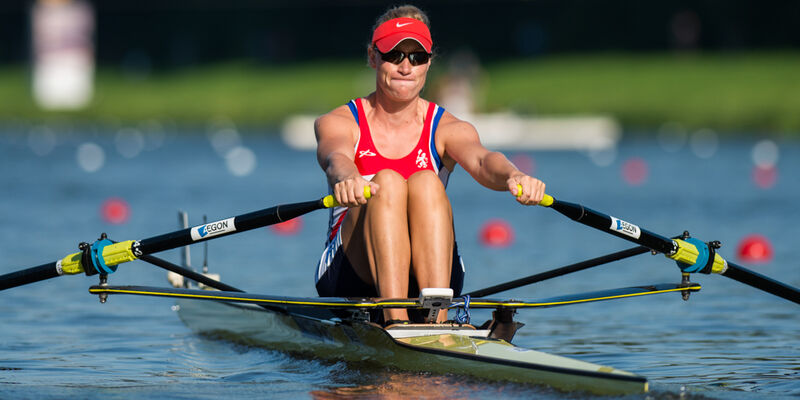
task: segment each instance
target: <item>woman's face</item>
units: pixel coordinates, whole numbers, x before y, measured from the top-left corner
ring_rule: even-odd
[[[411,65],[407,55],[399,64],[395,64],[382,60],[379,52],[373,48],[370,48],[370,65],[376,69],[377,75],[376,82],[377,90],[397,101],[408,101],[413,99],[418,96],[425,84],[426,76],[430,66],[430,59],[427,63],[415,66]],[[417,42],[411,39],[406,39],[397,45],[393,50],[398,50],[407,54],[420,51],[425,52],[424,48]]]

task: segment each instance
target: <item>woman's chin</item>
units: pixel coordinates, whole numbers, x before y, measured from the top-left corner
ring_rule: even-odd
[[[401,101],[404,100],[412,100],[418,96],[421,90],[415,87],[402,87],[398,88],[393,88],[388,91],[391,97]]]

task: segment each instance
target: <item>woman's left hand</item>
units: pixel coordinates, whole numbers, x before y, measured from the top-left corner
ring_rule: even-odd
[[[545,193],[545,183],[537,179],[522,173],[518,173],[510,177],[507,181],[508,189],[511,194],[515,196],[517,201],[521,204],[526,205],[537,205],[542,199]]]

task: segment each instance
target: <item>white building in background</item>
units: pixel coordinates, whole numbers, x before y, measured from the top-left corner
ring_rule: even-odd
[[[33,69],[32,82],[34,99],[41,108],[48,110],[75,110],[87,106],[91,99],[93,90],[94,64],[94,55],[93,34],[95,26],[93,10],[88,2],[81,0],[36,0],[31,13]]]

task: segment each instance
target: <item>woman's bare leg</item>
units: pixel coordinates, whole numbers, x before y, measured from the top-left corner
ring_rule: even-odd
[[[404,298],[408,296],[409,271],[411,262],[411,247],[408,222],[408,187],[404,178],[396,172],[389,170],[381,170],[372,180],[380,185],[380,191],[363,206],[349,210],[342,227],[343,242],[347,256],[359,277],[363,280],[374,284],[380,297],[387,298]],[[406,309],[388,309],[383,311],[385,319],[409,319]]]
[[[413,267],[413,271],[420,289],[430,287],[443,288],[450,287],[450,279],[453,254],[454,236],[451,206],[443,185],[438,177],[431,171],[422,171],[414,174],[408,180],[408,223],[411,245],[411,259]],[[438,323],[446,319],[448,314],[443,310],[437,318]]]

